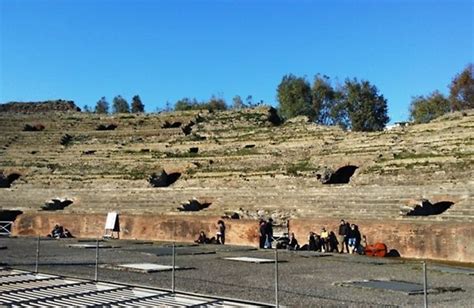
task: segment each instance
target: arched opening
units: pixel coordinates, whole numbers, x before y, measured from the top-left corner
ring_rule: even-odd
[[[0,210],[0,236],[7,236],[11,235],[12,229],[12,223],[16,220],[17,216],[21,215],[24,212],[17,210]]]
[[[46,202],[41,208],[42,210],[47,211],[51,211],[62,210],[66,207],[74,203],[72,202],[74,201],[67,199],[50,199],[52,200]]]
[[[171,122],[166,121],[162,124],[161,128],[165,129],[170,128],[177,128],[181,127],[182,123],[182,122],[177,121],[173,122],[169,123]]]
[[[193,200],[190,200],[186,203],[182,204],[180,208],[177,209],[180,211],[199,211],[209,207],[212,204],[210,203],[204,202],[206,203],[202,203],[195,199],[191,199]]]
[[[96,130],[100,131],[111,130],[115,130],[118,126],[115,124],[101,124],[96,127]]]
[[[348,165],[340,168],[338,170],[331,174],[328,181],[324,182],[324,184],[345,184],[349,183],[350,180],[353,175],[358,168],[357,166],[352,165]]]
[[[167,174],[165,170],[160,171],[152,174],[148,177],[148,181],[152,187],[167,187],[171,185],[177,181],[181,176],[181,173],[178,172]]]
[[[0,173],[0,188],[10,188],[13,182],[20,178],[21,176],[21,174],[17,173],[11,173],[8,175],[7,176],[2,173]]]
[[[408,216],[423,216],[438,215],[443,213],[447,210],[452,206],[454,205],[454,202],[448,201],[443,201],[432,204],[429,200],[422,200],[420,204],[415,205],[412,209],[405,214]]]

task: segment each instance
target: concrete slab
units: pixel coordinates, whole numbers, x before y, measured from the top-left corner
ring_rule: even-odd
[[[459,274],[474,275],[474,269],[470,268],[455,267],[449,266],[436,265],[432,265],[430,266],[429,266],[428,270],[433,270],[442,272],[446,273]]]
[[[126,249],[155,255],[160,256],[168,256],[172,255],[172,247],[152,247],[154,246],[146,247],[139,247],[135,246],[133,247],[127,247]],[[211,254],[215,254],[217,251],[206,249],[201,249],[198,247],[176,247],[175,250],[176,255],[196,255]]]
[[[172,265],[166,265],[151,263],[128,263],[126,264],[107,264],[101,265],[101,267],[110,269],[128,271],[138,272],[145,273],[150,273],[168,271],[172,270]],[[175,266],[175,270],[191,269],[189,268],[181,267]]]
[[[263,263],[273,263],[276,261],[272,259],[259,258],[253,257],[225,257],[227,258],[222,258],[226,260],[227,260],[243,262],[254,263],[262,264]],[[279,260],[278,262],[285,262],[280,260]]]
[[[70,244],[66,247],[75,248],[92,249],[96,249],[97,245],[94,243],[89,243],[91,244],[85,243],[82,243],[78,244]],[[115,246],[104,244],[99,243],[99,249],[110,248],[118,248],[121,246]]]
[[[405,293],[407,295],[412,295],[423,294],[423,285],[419,283],[407,282],[408,281],[386,280],[363,280],[359,281],[355,281],[339,282],[333,283],[338,286],[350,287],[354,287],[383,290],[397,292]],[[462,291],[462,289],[457,287],[443,287],[439,288],[430,288],[426,291],[430,294],[436,294],[446,292],[451,292]]]

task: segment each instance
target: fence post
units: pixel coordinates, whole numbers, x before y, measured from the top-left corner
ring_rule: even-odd
[[[172,293],[175,293],[175,242],[173,242],[172,247]]]
[[[423,283],[424,301],[424,308],[427,308],[428,306],[428,296],[427,287],[428,289],[427,282],[427,278],[426,263],[427,262],[423,261]]]
[[[99,241],[100,240],[96,239],[96,248],[95,265],[95,270],[94,281],[98,281],[98,271],[99,255]]]
[[[40,235],[38,235],[37,242],[36,252],[35,265],[35,273],[38,273],[39,260],[40,252]]]
[[[278,272],[278,250],[275,246],[275,307],[279,308],[279,298],[278,291],[279,287]]]

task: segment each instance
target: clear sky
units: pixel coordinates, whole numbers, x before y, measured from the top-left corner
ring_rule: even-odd
[[[183,97],[194,97],[201,101],[213,95],[223,96],[229,104],[237,93],[244,99],[250,93],[256,102],[261,100],[276,106],[276,88],[284,74],[290,73],[307,77],[310,82],[318,72],[342,82],[347,76],[370,80],[388,100],[391,121],[407,120],[411,96],[425,94],[437,89],[446,94],[450,80],[474,59],[473,0],[446,0],[300,1],[296,0],[278,1],[209,1],[106,0],[0,0],[0,102],[17,101],[34,101],[60,98],[74,100],[78,106],[93,106],[103,95],[110,101],[119,94],[131,101],[132,95],[139,94],[148,111],[154,111]]]

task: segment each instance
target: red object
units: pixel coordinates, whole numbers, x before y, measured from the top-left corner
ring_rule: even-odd
[[[385,257],[387,254],[387,246],[383,243],[376,243],[372,245],[367,245],[365,249],[365,254],[369,256]]]

